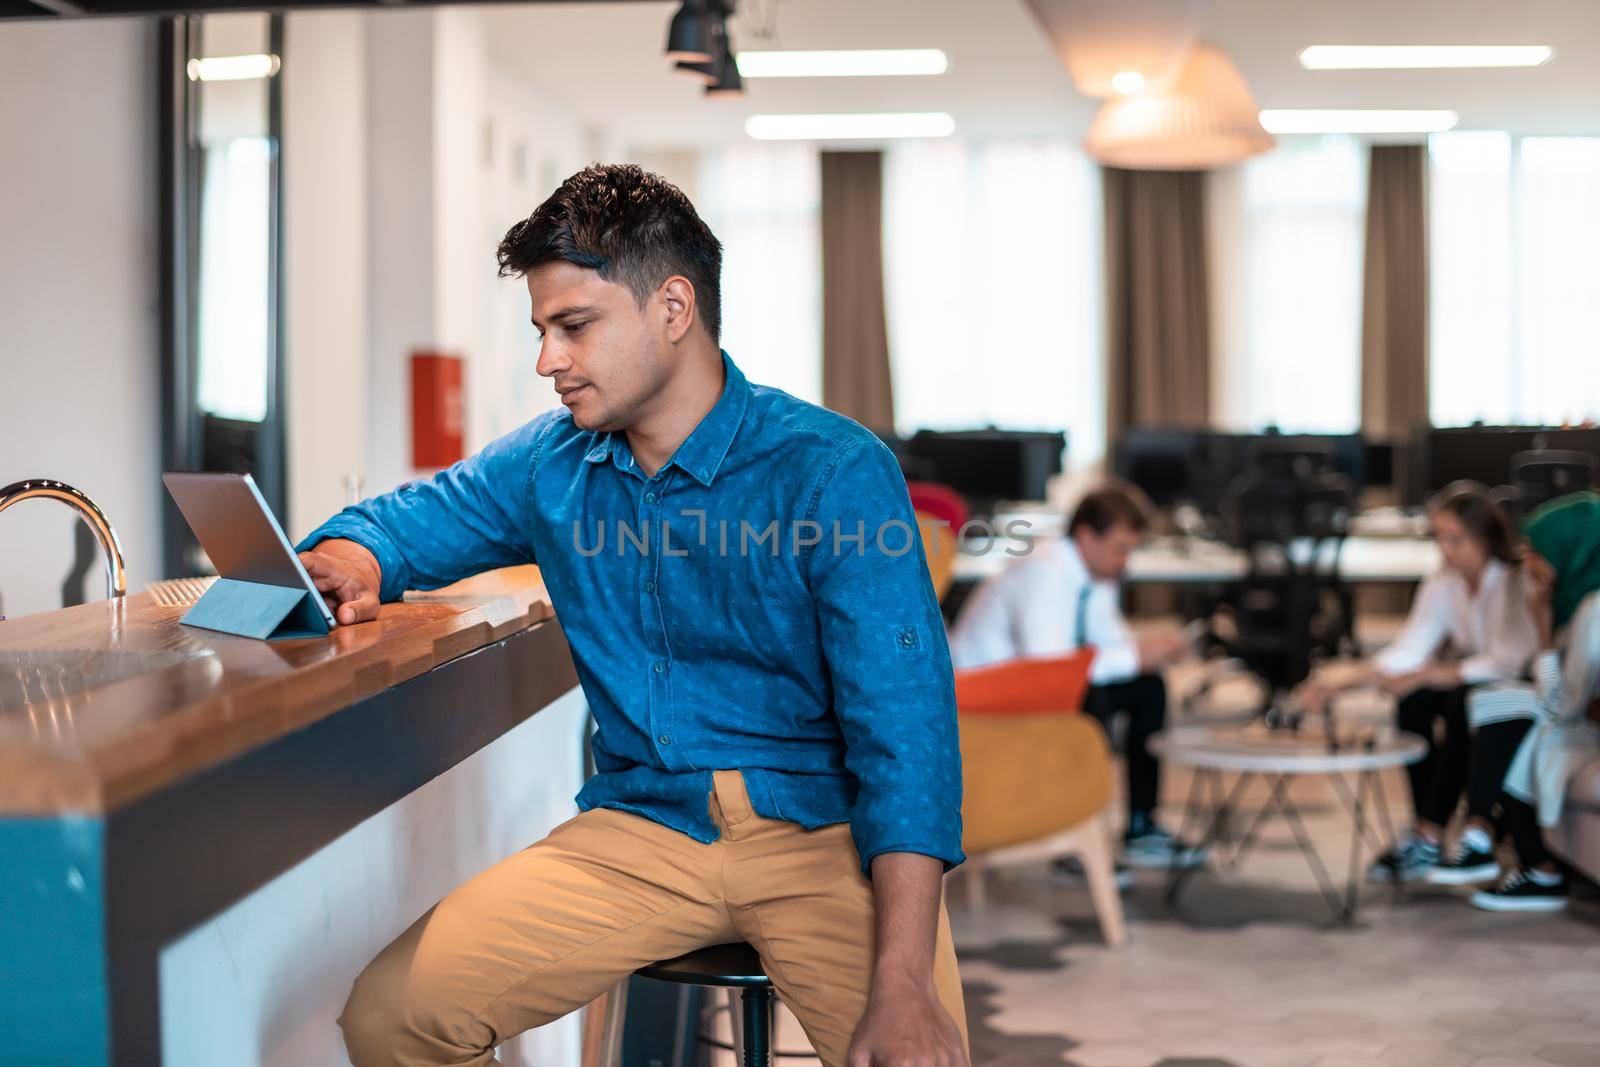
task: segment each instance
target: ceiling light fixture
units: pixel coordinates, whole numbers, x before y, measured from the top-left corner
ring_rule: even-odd
[[[1299,62],[1307,70],[1340,70],[1529,67],[1542,65],[1553,57],[1553,48],[1543,45],[1313,45],[1299,52]]]
[[[947,55],[940,49],[861,49],[855,50],[766,51],[741,51],[738,56],[738,72],[746,78],[864,77],[887,76],[923,76],[944,74],[948,68]]]
[[[1137,71],[1123,71],[1114,74],[1110,80],[1111,85],[1114,91],[1120,94],[1129,95],[1139,92],[1144,88],[1145,80],[1143,74]]]
[[[767,114],[750,116],[745,125],[747,135],[758,140],[824,140],[931,138],[951,136],[955,128],[953,116],[942,112],[922,113]]]
[[[1217,48],[1199,42],[1191,50],[1185,66],[1170,86],[1156,85],[1135,94],[1109,97],[1103,104],[1091,124],[1084,143],[1089,155],[1108,166],[1141,170],[1178,170],[1203,169],[1235,163],[1274,147],[1274,139],[1262,127],[1250,89],[1230,59]]]
[[[1261,125],[1272,134],[1360,133],[1365,134],[1394,133],[1436,133],[1453,129],[1459,120],[1456,111],[1445,109],[1263,109],[1259,114]]]
[[[1181,75],[1213,0],[1024,0],[1080,92],[1095,98],[1111,98],[1119,93],[1111,81],[1120,72],[1137,71],[1144,77],[1144,90],[1170,88]]]
[[[185,67],[189,80],[205,82],[249,80],[273,77],[280,71],[281,62],[278,56],[267,53],[190,59]]]
[[[725,21],[715,36],[716,57],[711,66],[716,76],[704,91],[706,97],[712,99],[738,99],[744,96],[741,74],[732,49]]]
[[[665,49],[666,58],[681,63],[710,63],[714,58],[713,24],[715,20],[708,8],[706,0],[684,0],[670,22]]]

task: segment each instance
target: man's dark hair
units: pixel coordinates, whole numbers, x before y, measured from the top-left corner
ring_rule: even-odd
[[[720,293],[721,245],[679,188],[634,164],[594,164],[566,179],[557,190],[526,219],[511,227],[497,249],[500,277],[523,275],[548,263],[563,261],[598,272],[602,278],[628,286],[641,307],[668,277],[682,274],[694,287],[698,317],[714,341],[720,339]]]
[[[1116,525],[1124,525],[1136,533],[1143,533],[1150,525],[1149,512],[1140,492],[1130,485],[1112,483],[1089,493],[1078,504],[1071,517],[1068,528],[1069,536],[1086,527],[1097,535],[1103,535]]]

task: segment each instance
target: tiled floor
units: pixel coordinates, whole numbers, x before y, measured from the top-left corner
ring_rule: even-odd
[[[1124,896],[1131,938],[1121,950],[1103,947],[1085,890],[1041,867],[990,874],[988,906],[979,913],[963,906],[960,884],[951,884],[950,905],[965,984],[975,1067],[1600,1067],[1600,901],[1585,893],[1564,916],[1508,916],[1479,912],[1455,889],[1365,887],[1357,923],[1337,925],[1286,828],[1274,821],[1238,872],[1196,875],[1174,909],[1163,904],[1161,872],[1138,872],[1136,886]],[[1311,778],[1291,794],[1320,850],[1331,863],[1343,864],[1349,825],[1329,786]],[[780,1019],[780,1048],[806,1047],[793,1018]],[[1169,811],[1179,811],[1187,778],[1169,773]],[[1387,783],[1390,798],[1405,797],[1399,775]],[[1246,796],[1246,811],[1265,798],[1264,790]]]
[[[1173,909],[1163,904],[1160,873],[1141,872],[1125,900],[1131,924],[1130,943],[1117,951],[1101,946],[1086,895],[1040,867],[991,876],[989,906],[981,913],[951,906],[967,991],[975,1067],[1077,1064],[1081,1067],[1358,1067],[1516,1067],[1600,1065],[1600,906],[1585,898],[1563,916],[1507,916],[1478,912],[1455,890],[1370,888],[1354,926],[1336,925],[1287,829],[1274,822],[1261,847],[1233,875],[1200,874]],[[1316,843],[1330,861],[1344,856],[1349,825],[1329,786],[1311,779],[1293,792]],[[1172,774],[1167,795],[1180,798],[1184,779]],[[1396,776],[1388,795],[1403,798],[1405,786]]]

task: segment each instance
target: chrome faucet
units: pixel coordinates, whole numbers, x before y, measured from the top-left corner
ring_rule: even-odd
[[[81,491],[63,482],[47,479],[34,479],[10,484],[0,489],[0,513],[19,501],[34,498],[53,499],[73,508],[94,534],[102,550],[106,568],[108,597],[119,598],[126,594],[126,577],[122,550],[115,530],[99,506]]]

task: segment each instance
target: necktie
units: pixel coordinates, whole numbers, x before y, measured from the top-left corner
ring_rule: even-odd
[[[1092,591],[1092,583],[1085,582],[1080,589],[1077,604],[1074,628],[1074,647],[1081,647],[1087,644],[1087,611],[1089,599]]]

